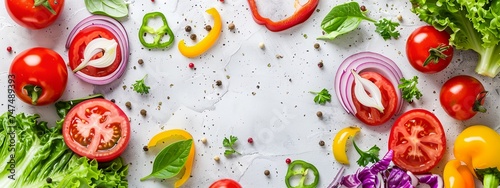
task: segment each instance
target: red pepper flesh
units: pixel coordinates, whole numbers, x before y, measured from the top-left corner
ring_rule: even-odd
[[[308,0],[308,2],[303,5],[300,4],[299,0],[295,0],[294,6],[296,10],[292,16],[286,18],[279,21],[274,21],[266,17],[261,16],[258,10],[255,0],[248,0],[249,5],[254,19],[256,23],[266,26],[270,31],[277,32],[285,30],[302,23],[308,19],[312,14],[316,8],[320,0]]]

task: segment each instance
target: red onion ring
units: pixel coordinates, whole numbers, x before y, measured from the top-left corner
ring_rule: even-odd
[[[72,42],[77,33],[84,29],[92,27],[98,27],[103,28],[109,30],[112,34],[116,36],[118,44],[121,48],[121,55],[122,59],[118,68],[112,73],[106,76],[102,77],[96,77],[85,74],[79,71],[75,73],[77,77],[89,83],[96,85],[103,85],[108,84],[122,76],[127,66],[129,58],[129,44],[127,32],[121,23],[114,19],[106,16],[97,15],[93,15],[86,18],[77,24],[70,33],[67,40],[65,45],[66,49],[69,49]]]
[[[376,72],[380,74],[389,80],[393,85],[396,91],[397,97],[401,99],[402,94],[398,87],[400,79],[403,78],[402,72],[396,64],[390,59],[380,54],[373,52],[362,52],[351,55],[342,62],[337,71],[335,78],[335,85],[336,94],[340,102],[345,110],[349,113],[353,115],[357,113],[356,109],[353,102],[352,95],[352,86],[354,81],[354,77],[351,73],[351,70],[354,70],[359,73],[365,71],[371,71]],[[401,109],[403,104],[402,100],[398,100],[399,103],[396,109],[397,114]]]

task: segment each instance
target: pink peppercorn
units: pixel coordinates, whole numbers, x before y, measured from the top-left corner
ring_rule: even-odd
[[[247,142],[248,140],[248,143],[252,144],[253,142],[253,138],[249,137],[251,138],[248,138]]]
[[[291,162],[291,159],[289,158],[288,158],[284,161],[288,164],[292,163]]]
[[[193,69],[194,67],[194,63],[189,63],[188,67],[189,65],[189,68]]]
[[[12,48],[13,47],[9,46],[6,48],[9,53],[12,52]]]

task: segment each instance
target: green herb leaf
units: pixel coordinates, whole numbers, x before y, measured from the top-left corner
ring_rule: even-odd
[[[229,138],[225,137],[223,141],[223,146],[226,147],[226,151],[225,149],[224,155],[230,155],[235,153],[237,154],[241,154],[234,149],[234,146],[235,142],[239,139],[235,136],[231,135],[230,136]]]
[[[327,34],[323,36],[318,37],[318,39],[327,40],[333,40],[338,36],[349,32],[357,28],[363,19],[364,20],[375,22],[373,19],[366,17],[360,9],[360,5],[356,2],[349,2],[347,3],[341,4],[334,7],[331,10],[323,20],[322,19],[321,27]]]
[[[323,89],[319,92],[316,92],[310,91],[310,93],[315,94],[316,94],[315,99],[314,97],[314,102],[318,104],[322,104],[323,105],[327,103],[325,102],[330,102],[331,100],[331,93],[330,95],[327,89]]]
[[[393,22],[385,18],[382,19],[375,23],[376,29],[375,31],[380,34],[383,38],[385,40],[391,39],[392,38],[397,39],[400,35],[399,31],[395,30],[397,29],[395,28],[399,26],[399,23],[395,22]]]
[[[418,82],[418,76],[414,76],[413,78],[408,80],[404,78],[401,78],[400,81],[401,82],[398,86],[399,89],[401,89],[403,99],[410,103],[413,102],[413,98],[420,99],[422,96],[422,94],[416,86],[417,86]]]
[[[135,81],[137,82],[132,85],[133,86],[133,90],[137,92],[137,93],[144,94],[148,94],[149,92],[150,87],[145,84],[145,80],[147,76],[147,73],[142,79]]]
[[[153,165],[153,169],[151,174],[147,176],[140,179],[141,181],[146,180],[151,178],[166,179],[171,178],[177,175],[181,171],[185,164],[189,155],[192,145],[192,139],[187,139],[189,140],[180,141],[173,143],[162,149],[155,159]]]
[[[379,161],[379,157],[378,159],[380,148],[377,146],[376,145],[372,147],[367,151],[366,152],[361,150],[356,144],[354,140],[353,139],[353,144],[356,150],[360,155],[360,157],[357,161],[358,165],[365,167],[366,166],[371,162],[371,163],[375,163]]]
[[[126,17],[128,14],[128,7],[124,0],[85,0],[85,4],[88,11],[93,14],[96,14],[109,16],[115,18],[119,18]]]
[[[90,96],[78,99],[66,101],[59,101],[54,104],[56,108],[57,113],[60,118],[64,118],[71,108],[78,104],[79,103],[89,99],[98,98],[103,98],[105,97],[101,94],[93,94],[95,95],[90,95]]]

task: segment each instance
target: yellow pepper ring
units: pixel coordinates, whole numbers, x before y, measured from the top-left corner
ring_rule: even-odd
[[[214,20],[214,25],[208,35],[195,45],[193,46],[186,46],[186,45],[183,39],[179,42],[178,47],[178,48],[182,55],[189,58],[197,57],[205,52],[214,45],[218,38],[222,29],[222,23],[220,15],[218,11],[214,8],[210,8],[205,11],[212,16]]]
[[[192,135],[188,132],[184,130],[178,129],[172,129],[174,130],[169,130],[159,133],[152,138],[149,142],[147,146],[150,148],[155,146],[160,142],[168,143],[172,143],[176,141],[183,140],[193,139]],[[185,169],[184,173],[180,179],[175,182],[174,186],[177,188],[181,186],[188,180],[191,175],[192,168],[194,160],[195,155],[195,151],[194,140],[193,141],[189,155],[184,167]]]
[[[335,158],[339,163],[344,164],[349,164],[349,161],[346,152],[346,146],[347,140],[351,137],[355,136],[360,130],[360,128],[358,127],[351,126],[342,129],[336,134],[332,144],[332,150]]]

